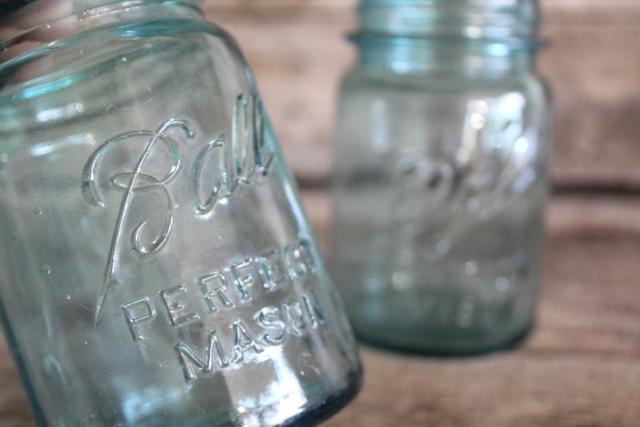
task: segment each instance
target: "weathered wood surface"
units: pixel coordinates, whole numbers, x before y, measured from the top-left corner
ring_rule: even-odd
[[[551,44],[541,53],[540,68],[555,89],[556,122],[552,171],[555,183],[561,187],[640,188],[640,73],[640,2],[636,0],[544,0],[543,5],[544,18],[543,37]],[[343,36],[354,27],[353,0],[205,0],[204,7],[209,19],[227,28],[239,41],[255,74],[290,164],[303,183],[326,183],[331,169],[334,106],[340,77],[353,61],[353,51]]]
[[[640,421],[640,197],[565,195],[570,189],[640,190],[640,76],[640,2],[636,0],[544,0],[545,24],[543,33],[551,46],[542,54],[541,67],[556,89],[556,127],[553,172],[555,184],[565,191],[550,204],[543,289],[538,325],[532,337],[518,350],[482,358],[443,360],[403,356],[364,348],[366,382],[357,400],[326,424],[331,427],[435,426],[440,427],[484,426],[637,427]],[[353,0],[206,0],[204,4],[208,18],[223,25],[238,39],[254,71],[288,159],[303,184],[326,185],[331,169],[333,112],[339,78],[352,61],[353,52],[342,36],[354,27]],[[25,396],[4,343],[0,343],[0,427],[33,426]],[[302,195],[310,217],[325,251],[330,208],[325,191],[306,192]]]
[[[640,419],[640,234],[640,199],[561,197],[552,201],[548,216],[549,236],[545,253],[545,271],[538,326],[532,336],[520,349],[482,358],[440,360],[387,353],[365,348],[363,352],[366,374],[364,387],[358,398],[342,412],[327,423],[327,427],[385,427],[389,426],[478,427],[528,426],[581,427],[637,427]],[[0,427],[32,427],[26,399],[3,342],[0,349]],[[325,192],[304,193],[303,198],[313,224],[325,248],[330,209]]]
[[[551,235],[547,247],[543,290],[537,329],[523,347],[514,351],[489,357],[463,360],[433,360],[404,357],[368,350],[364,352],[367,374],[363,391],[354,404],[326,425],[332,427],[413,426],[464,427],[538,426],[605,427],[639,426],[640,416],[640,264],[640,232],[637,215],[640,210],[637,202],[618,206],[574,199],[560,201],[552,206],[550,216]],[[576,218],[578,212],[593,213],[590,218]]]

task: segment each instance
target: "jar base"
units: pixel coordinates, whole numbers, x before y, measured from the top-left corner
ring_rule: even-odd
[[[362,382],[362,370],[350,374],[347,387],[341,391],[330,396],[323,401],[312,407],[303,413],[283,423],[280,427],[309,427],[314,426],[328,419],[337,413],[356,397],[361,388]]]
[[[481,356],[503,351],[513,350],[523,344],[527,339],[535,327],[535,322],[529,322],[522,328],[504,338],[489,340],[482,342],[462,342],[462,340],[449,342],[441,341],[432,341],[413,339],[391,339],[388,335],[384,337],[354,325],[356,337],[363,344],[379,349],[403,353],[448,358]]]

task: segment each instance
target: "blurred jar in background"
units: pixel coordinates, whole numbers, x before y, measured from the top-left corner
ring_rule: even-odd
[[[534,68],[537,42],[538,8],[533,0],[362,0],[358,8],[360,28],[352,38],[358,49],[358,63],[344,78],[339,108],[334,195],[333,272],[346,301],[357,334],[365,341],[404,350],[448,355],[481,353],[507,347],[525,336],[532,325],[538,290],[544,206],[547,184],[547,152],[549,147],[550,107],[545,85]]]
[[[145,0],[116,3],[105,0],[3,1],[0,5],[0,38],[0,194],[0,317],[40,426],[261,426],[311,424],[332,414],[349,401],[359,386],[360,370],[355,344],[342,305],[324,268],[252,78],[234,42],[221,29],[204,21],[201,10],[190,0]]]

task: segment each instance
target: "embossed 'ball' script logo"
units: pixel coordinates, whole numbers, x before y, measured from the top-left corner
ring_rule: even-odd
[[[183,167],[183,160],[180,154],[180,145],[186,145],[188,140],[196,140],[196,132],[188,120],[171,118],[154,130],[135,130],[122,133],[101,144],[87,160],[82,173],[82,193],[86,201],[92,205],[101,208],[107,207],[99,185],[98,172],[100,166],[115,148],[123,145],[132,146],[134,141],[143,139],[145,143],[131,171],[111,172],[108,180],[110,187],[123,192],[94,314],[94,323],[98,323],[110,290],[121,282],[118,277],[123,251],[130,250],[143,259],[161,250],[170,237],[174,226],[174,203],[167,185],[177,178]],[[188,179],[194,215],[205,215],[212,211],[218,201],[231,197],[240,185],[248,185],[256,172],[266,176],[274,157],[272,151],[265,143],[261,105],[257,96],[237,95],[232,117],[230,141],[227,145],[226,133],[221,133],[209,141],[197,152],[188,174],[182,174]],[[143,192],[157,192],[166,200],[163,223],[150,242],[143,242],[143,235],[149,235],[147,221],[142,221],[129,231],[125,229],[136,195]],[[164,150],[170,160],[166,172],[160,176],[156,176],[147,169],[150,160],[158,150]],[[223,160],[215,170],[206,170],[207,160],[217,152]]]

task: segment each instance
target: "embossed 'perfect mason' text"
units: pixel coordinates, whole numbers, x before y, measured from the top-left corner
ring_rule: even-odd
[[[316,273],[316,265],[308,242],[303,240],[286,246],[282,249],[272,249],[204,272],[190,282],[176,284],[161,290],[155,295],[147,295],[122,305],[123,314],[134,342],[153,340],[153,329],[159,323],[166,323],[159,329],[174,328],[179,330],[194,324],[216,326],[205,330],[206,336],[194,341],[191,333],[177,334],[184,337],[175,344],[176,357],[183,371],[186,381],[245,363],[247,354],[259,354],[269,347],[283,345],[287,340],[304,337],[325,325],[325,315],[317,297],[311,289],[307,289],[292,299],[290,289],[295,283],[299,288]]]

